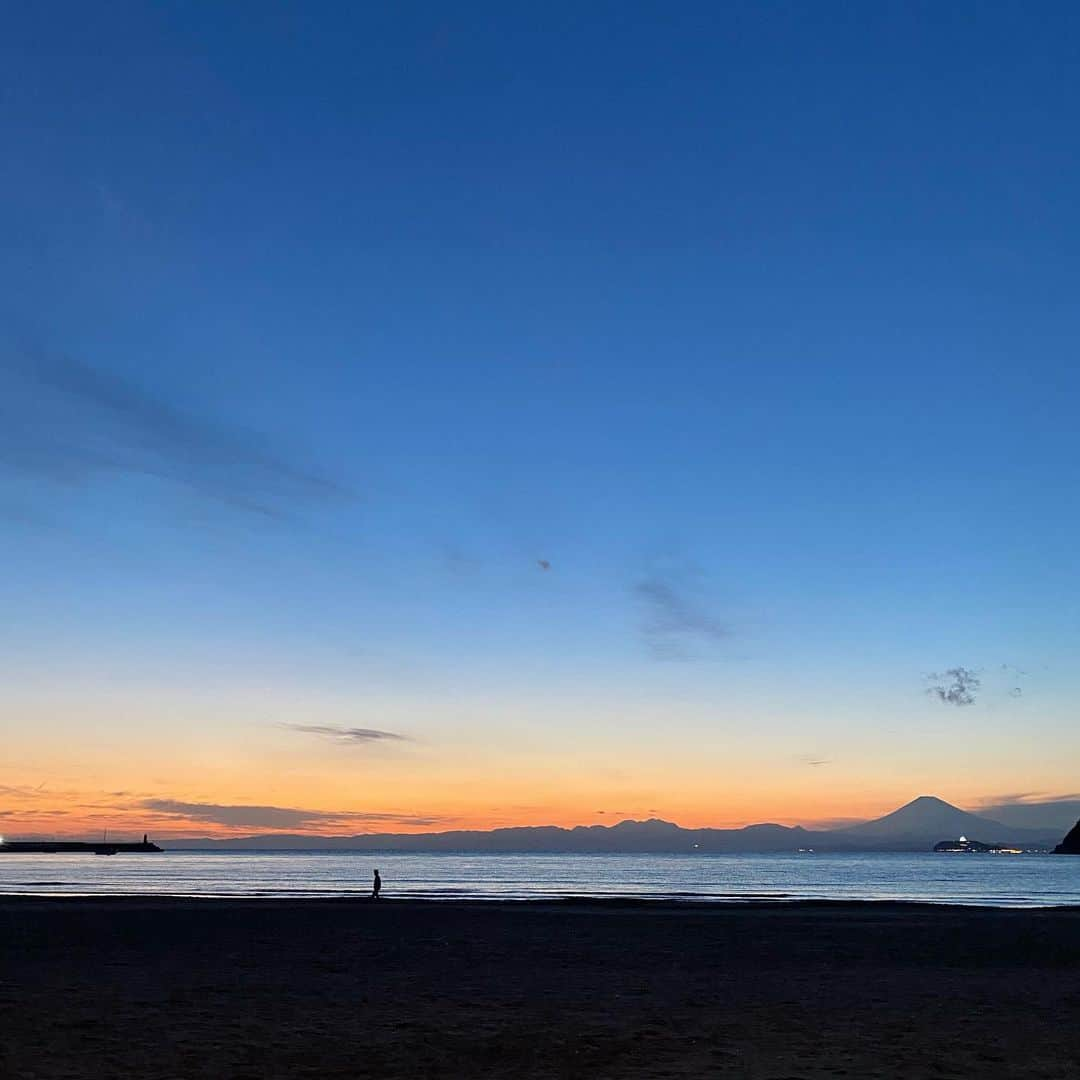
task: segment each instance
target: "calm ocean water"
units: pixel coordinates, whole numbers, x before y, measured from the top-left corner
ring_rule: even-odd
[[[107,856],[86,855],[0,855],[0,894],[67,895],[163,894],[208,897],[308,897],[361,895],[369,892],[372,867],[380,868],[386,897],[432,898],[540,899],[569,896],[666,898],[692,900],[896,899],[1015,907],[1080,905],[1080,858],[1043,855],[998,856],[926,854],[576,855],[383,854],[326,852],[180,852]]]

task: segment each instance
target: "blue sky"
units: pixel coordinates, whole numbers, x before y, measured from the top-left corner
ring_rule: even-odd
[[[1077,499],[1078,14],[1068,5],[567,5],[512,12],[503,6],[113,4],[94,12],[76,4],[11,7],[0,47],[1,245],[0,441],[1,662],[26,760],[60,770],[56,748],[38,750],[25,716],[53,724],[69,697],[94,707],[93,731],[145,727],[167,743],[178,722],[257,739],[259,703],[218,713],[192,692],[263,696],[348,722],[408,729],[422,746],[483,745],[522,755],[672,757],[641,802],[678,802],[682,752],[761,770],[811,754],[827,759],[836,790],[892,794],[941,777],[922,763],[958,735],[986,746],[950,797],[1062,791],[1061,747],[1074,747]],[[926,698],[926,674],[959,665],[982,672],[978,701],[956,709]],[[750,814],[785,810],[766,789],[735,801]],[[109,693],[137,702],[118,719]]]

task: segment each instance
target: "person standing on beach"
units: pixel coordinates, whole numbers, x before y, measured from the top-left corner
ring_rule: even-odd
[[[379,897],[382,885],[380,874],[378,869],[374,869],[372,899],[376,901]]]

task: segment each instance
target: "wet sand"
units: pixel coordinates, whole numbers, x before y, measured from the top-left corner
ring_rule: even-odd
[[[1080,910],[1004,911],[879,904],[711,906],[588,903],[530,904],[319,901],[27,900],[0,898],[0,1077],[204,1078],[343,1077],[737,1077],[741,1078],[1018,1077],[1074,1079],[1080,1075]]]

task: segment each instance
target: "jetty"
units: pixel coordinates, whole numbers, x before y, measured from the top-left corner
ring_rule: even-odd
[[[142,842],[112,842],[103,840],[99,842],[57,841],[12,841],[0,840],[0,853],[22,854],[31,853],[45,854],[64,853],[89,853],[99,855],[113,855],[121,853],[136,853],[161,852],[163,849],[148,840],[148,836],[144,835]]]

